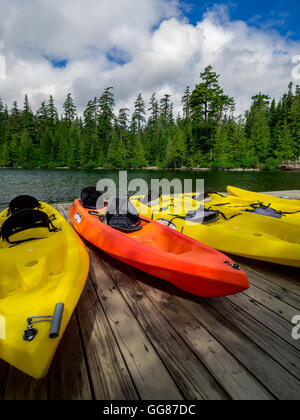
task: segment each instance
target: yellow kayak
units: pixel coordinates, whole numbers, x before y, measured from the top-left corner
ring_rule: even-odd
[[[234,187],[228,185],[227,190],[230,196],[234,196],[238,197],[243,200],[254,202],[260,202],[267,206],[269,205],[277,210],[282,211],[293,211],[300,210],[300,200],[294,199],[290,199],[282,198],[271,195],[259,193],[254,192]]]
[[[86,248],[76,233],[63,217],[52,207],[27,196],[20,196],[11,203],[10,208],[0,213],[0,226],[1,230],[0,251],[0,358],[4,360],[27,374],[37,379],[46,375],[53,357],[81,294],[87,278],[89,267],[89,258]]]
[[[300,267],[300,224],[291,222],[287,219],[264,216],[246,211],[240,208],[233,208],[225,195],[209,194],[202,202],[195,199],[197,194],[188,194],[174,197],[160,197],[150,201],[145,197],[132,197],[131,201],[142,216],[150,217],[199,241],[211,247],[224,252],[254,259],[292,266]]]
[[[273,197],[269,197],[270,199],[268,203],[266,202],[251,200],[247,200],[237,196],[226,195],[218,193],[209,193],[205,199],[205,208],[220,212],[228,218],[237,214],[252,213],[277,219],[283,221],[287,221],[290,223],[296,224],[300,226],[300,210],[291,205],[283,207],[275,203],[270,202]],[[194,199],[198,198],[200,194],[187,194],[190,198]],[[200,197],[200,201],[204,197]]]

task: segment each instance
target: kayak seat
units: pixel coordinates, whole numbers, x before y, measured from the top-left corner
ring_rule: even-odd
[[[105,216],[104,222],[111,227],[124,233],[130,233],[139,231],[143,228],[140,225],[142,221],[138,213],[134,207],[127,199],[120,197],[116,197],[108,200],[108,205]]]
[[[11,201],[9,205],[9,214],[13,214],[19,211],[27,209],[38,209],[41,207],[39,201],[35,198],[31,196],[27,195],[20,195]]]
[[[10,239],[11,237],[27,230],[42,228],[47,228],[49,232],[57,232],[57,229],[53,226],[52,222],[46,213],[38,210],[27,209],[16,212],[5,221],[2,226],[0,236],[2,240],[7,242],[12,245],[16,245],[33,240],[40,239],[42,238],[30,238],[19,240],[11,241]]]
[[[252,206],[252,210],[247,209],[246,212],[248,212],[256,214],[265,216],[270,217],[281,219],[283,215],[283,213],[274,209],[269,206],[266,206],[261,203],[257,203],[250,206],[251,208]]]
[[[219,216],[220,212],[216,211],[214,211],[201,207],[196,210],[191,210],[187,212],[186,216],[182,216],[178,215],[171,219],[169,225],[170,226],[173,221],[177,219],[181,219],[198,224],[207,224],[216,222],[219,220]]]
[[[96,190],[96,187],[92,186],[93,187],[88,187],[84,188],[81,192],[81,202],[83,207],[90,209],[97,209],[97,202],[99,198],[103,195],[103,193]]]
[[[132,225],[129,220],[127,216],[113,216],[108,223],[109,226],[124,233],[130,233],[140,231],[142,228],[142,226]]]
[[[217,195],[221,197],[226,197],[226,196],[217,192],[212,191],[208,190],[203,193],[198,193],[194,195],[193,194],[193,199],[197,201],[208,202],[212,200],[212,195]]]
[[[203,223],[201,224],[212,223],[218,221],[219,219],[218,214],[219,216],[219,212],[215,211],[208,210],[208,209],[201,208],[194,211],[188,211],[186,216],[186,220],[196,223]]]

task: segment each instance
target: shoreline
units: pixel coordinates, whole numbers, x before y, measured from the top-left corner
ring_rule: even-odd
[[[13,170],[74,170],[83,171],[81,170],[106,171],[112,171],[110,170],[120,171],[172,171],[176,172],[181,171],[206,172],[290,172],[295,173],[300,172],[300,167],[296,167],[273,169],[269,170],[260,168],[230,168],[232,169],[224,168],[190,168],[186,167],[178,168],[164,168],[154,167],[132,168],[106,168],[102,167],[88,168],[80,168],[82,167],[75,168],[65,167],[43,168],[39,167],[27,168],[18,167],[14,168],[10,167],[0,167],[0,169]]]

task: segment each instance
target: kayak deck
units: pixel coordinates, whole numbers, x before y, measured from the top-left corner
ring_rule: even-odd
[[[245,273],[227,256],[194,240],[150,219],[143,218],[138,231],[124,233],[112,228],[101,221],[95,213],[83,207],[80,200],[75,200],[69,211],[70,219],[76,231],[87,241],[111,256],[127,264],[144,272],[169,282],[185,291],[198,296],[207,297],[225,296],[238,293],[248,288],[249,283]],[[100,214],[104,212],[99,210]]]
[[[48,228],[29,229],[11,235],[12,243],[0,240],[0,323],[5,321],[5,326],[0,327],[0,336],[6,335],[0,342],[0,357],[35,378],[41,378],[47,373],[49,366],[77,303],[83,289],[89,269],[89,258],[85,246],[63,217],[49,205],[41,203],[42,212],[53,216],[56,232],[49,232]],[[56,304],[61,302],[65,305],[61,320],[59,336],[52,340],[49,336],[50,323]],[[38,325],[36,333],[31,341],[23,338],[25,330],[29,324],[27,320],[32,317],[38,317]],[[0,226],[3,228],[8,213],[5,211],[0,214]],[[14,240],[23,242],[15,244]]]
[[[300,270],[247,260],[239,260],[249,277],[251,288],[237,296],[213,299],[199,299],[179,291],[166,282],[160,283],[155,279],[114,260],[102,253],[91,249],[91,270],[87,285],[55,358],[47,378],[40,381],[33,380],[15,369],[0,361],[0,399],[86,399],[111,400],[123,398],[131,400],[156,398],[160,399],[245,398],[271,399],[276,398],[299,398],[299,376],[300,342],[291,339],[291,317],[300,313]],[[70,205],[57,205],[58,210],[66,215]]]

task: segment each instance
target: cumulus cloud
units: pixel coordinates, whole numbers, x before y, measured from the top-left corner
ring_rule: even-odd
[[[231,21],[226,7],[217,7],[207,12],[197,25],[191,25],[182,13],[179,0],[71,0],[46,2],[42,0],[9,0],[0,0],[1,11],[0,38],[4,46],[1,53],[6,57],[7,79],[0,81],[0,97],[10,105],[14,99],[21,103],[26,92],[35,110],[52,93],[60,110],[67,93],[71,92],[81,112],[89,100],[99,94],[106,86],[114,86],[118,107],[125,106],[132,108],[132,104],[140,91],[147,101],[154,91],[158,97],[166,93],[172,94],[178,112],[180,108],[180,99],[187,84],[193,88],[205,66],[212,64],[217,72],[221,74],[221,83],[225,91],[236,99],[238,113],[248,107],[252,96],[261,91],[277,98],[283,93],[292,77],[292,56],[300,54],[300,43],[282,37],[275,31],[254,28],[241,21]],[[66,60],[66,67],[58,68],[53,65],[55,60]]]

